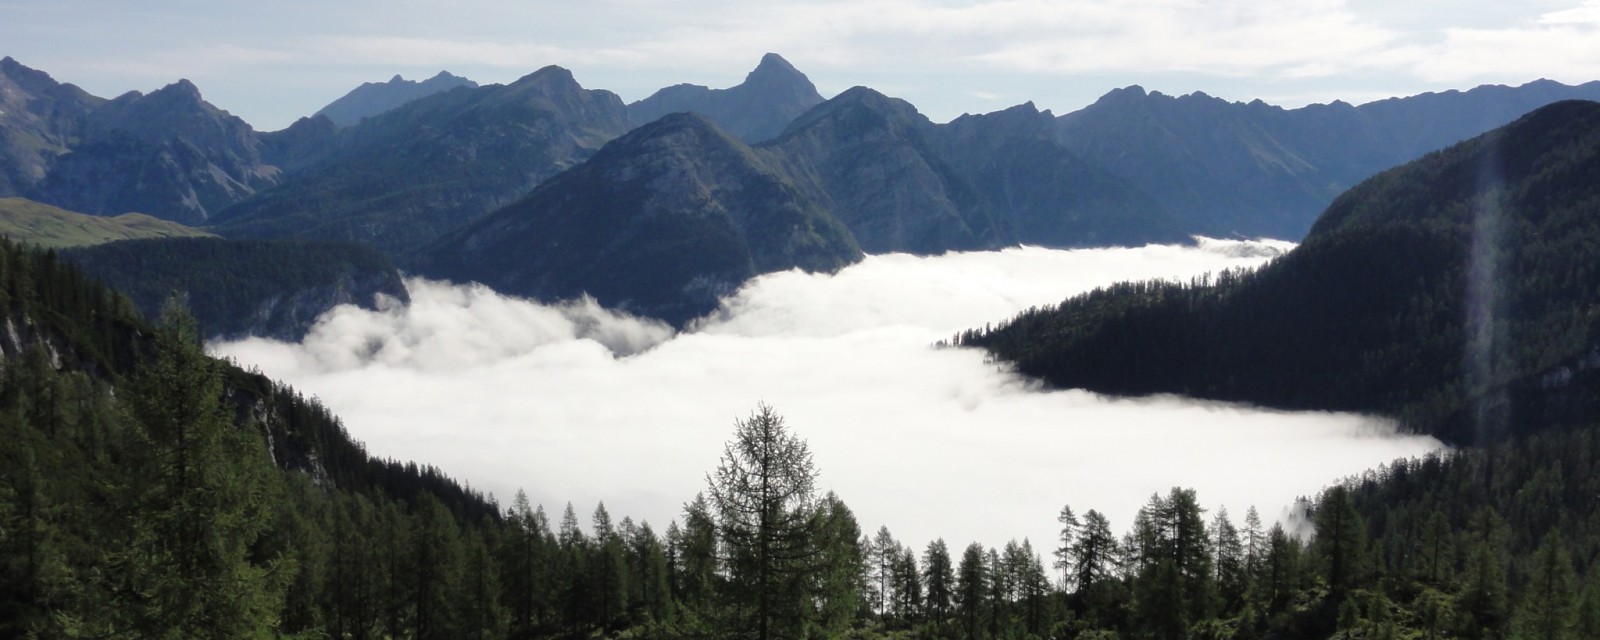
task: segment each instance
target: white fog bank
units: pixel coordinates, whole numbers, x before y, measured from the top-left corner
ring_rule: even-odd
[[[554,307],[500,296],[484,288],[410,280],[411,304],[372,312],[344,306],[327,314],[301,345],[256,339],[211,345],[213,350],[319,397],[374,454],[432,464],[505,502],[521,487],[555,518],[570,500],[584,522],[600,500],[617,520],[626,514],[662,529],[705,484],[735,423],[762,401],[769,402],[810,445],[821,474],[818,486],[839,493],[869,533],[886,524],[898,539],[919,549],[938,536],[957,548],[975,540],[991,545],[1026,536],[1047,550],[1061,505],[1103,511],[1120,532],[1150,495],[1180,485],[1196,488],[1204,507],[1226,506],[1237,522],[1253,504],[1269,519],[1337,478],[1441,447],[1431,438],[1397,436],[1389,421],[1342,414],[1278,412],[1174,398],[1120,400],[1079,391],[1045,391],[989,363],[980,352],[928,346],[954,333],[1117,280],[1184,277],[1260,263],[1289,244],[1204,240],[1199,246],[1063,251],[1028,248],[937,256],[877,255],[831,276],[785,272],[755,279],[689,332],[675,335],[663,325],[609,313],[588,301]]]

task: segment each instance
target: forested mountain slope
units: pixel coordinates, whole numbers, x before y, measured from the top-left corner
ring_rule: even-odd
[[[497,517],[498,507],[430,467],[372,458],[325,408],[287,388],[202,354],[191,324],[179,316],[159,330],[143,319],[128,300],[95,283],[51,253],[0,240],[0,454],[0,636],[243,637],[265,627],[289,632],[312,625],[310,584],[319,583],[332,543],[403,557],[405,548],[382,542],[381,529],[429,526],[455,537],[456,523]],[[333,524],[333,518],[366,518],[362,534]]]
[[[1600,103],[1572,101],[1544,107],[1500,129],[1373,177],[1337,198],[1299,248],[1254,273],[1223,273],[1209,282],[1120,284],[1025,313],[992,330],[960,336],[961,344],[980,347],[1057,386],[1124,394],[1174,393],[1287,408],[1376,412],[1400,417],[1409,427],[1457,442],[1495,441],[1512,431],[1600,417],[1592,354],[1600,352],[1600,215]]]
[[[130,297],[146,317],[156,317],[170,295],[178,295],[196,319],[200,334],[208,339],[234,339],[255,336],[298,342],[323,313],[345,303],[374,310],[381,295],[403,304],[410,300],[401,276],[387,258],[370,247],[348,243],[296,241],[231,240],[218,238],[130,240],[64,251],[61,257],[80,266],[91,276]]]

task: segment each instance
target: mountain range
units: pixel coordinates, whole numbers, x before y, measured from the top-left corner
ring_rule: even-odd
[[[1568,98],[1600,98],[1600,82],[1571,87],[1548,81],[1392,99],[1356,106],[1340,102],[1294,109],[1225,101],[1199,93],[1174,97],[1136,87],[1114,90],[1084,109],[1058,116],[1028,104],[936,124],[905,102],[859,86],[825,100],[803,73],[771,53],[739,85],[725,89],[676,84],[630,106],[608,91],[583,88],[565,68],[546,67],[509,84],[479,86],[445,72],[426,82],[370,83],[282,131],[264,133],[204,101],[195,85],[182,80],[155,92],[103,100],[7,58],[1,64],[0,193],[103,216],[135,210],[239,239],[311,238],[371,244],[399,265],[422,275],[523,283],[515,291],[543,296],[583,293],[634,303],[636,312],[678,317],[707,308],[703,293],[724,290],[742,277],[777,269],[825,267],[788,253],[752,258],[749,269],[698,257],[749,255],[751,238],[730,234],[701,237],[705,254],[683,263],[679,279],[648,280],[629,268],[664,248],[638,245],[661,202],[692,209],[683,189],[720,198],[737,191],[671,181],[631,184],[624,168],[650,165],[671,176],[707,175],[720,186],[746,175],[786,186],[781,198],[818,225],[800,225],[778,246],[828,246],[829,263],[862,253],[982,250],[1020,244],[1071,247],[1183,242],[1193,235],[1299,239],[1336,194],[1376,172],[1492,128],[1540,105]],[[624,207],[617,226],[581,224],[593,244],[611,246],[581,266],[518,248],[546,244],[544,223],[585,215],[602,201]],[[719,159],[694,156],[726,152],[718,142],[640,158],[600,151],[631,132],[665,137],[644,146],[633,136],[625,148],[658,150],[677,142],[724,140],[739,151]],[[683,110],[702,114],[698,123],[724,133],[674,136],[641,127]],[[524,237],[495,242],[499,255],[472,250],[490,229],[520,229]],[[700,301],[669,300],[698,278]],[[591,161],[605,163],[568,180],[552,180]],[[760,158],[760,170],[725,163],[733,157]],[[712,201],[699,217],[710,220],[728,202]],[[848,237],[808,234],[843,227]],[[602,293],[586,283],[618,282]]]

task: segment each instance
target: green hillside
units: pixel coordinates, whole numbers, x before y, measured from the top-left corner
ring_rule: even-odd
[[[113,217],[97,216],[77,213],[22,198],[0,198],[0,235],[47,249],[93,245],[128,239],[183,237],[210,237],[209,233],[173,222],[162,220],[139,213],[127,213]]]

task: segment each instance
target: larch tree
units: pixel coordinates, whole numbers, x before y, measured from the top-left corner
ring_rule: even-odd
[[[799,636],[811,610],[803,594],[793,592],[807,581],[795,578],[812,573],[816,551],[813,545],[816,471],[807,443],[790,432],[782,417],[769,405],[762,404],[746,419],[737,421],[733,439],[727,443],[720,466],[707,478],[727,565],[729,587],[724,593],[736,605],[729,608],[735,615],[730,628],[763,640]]]

